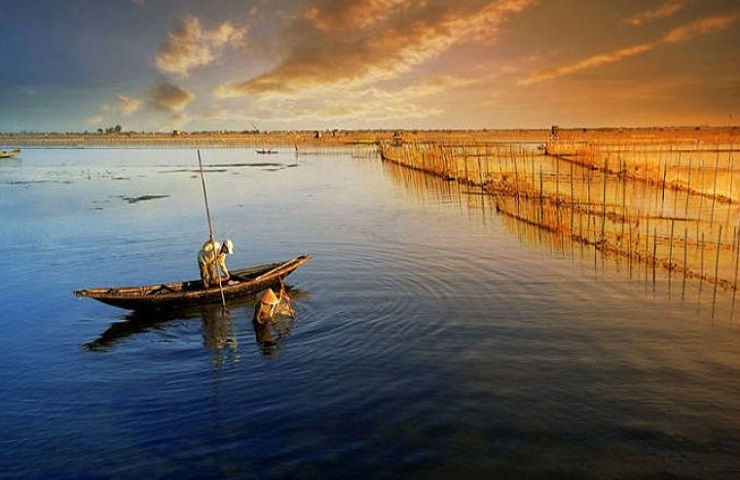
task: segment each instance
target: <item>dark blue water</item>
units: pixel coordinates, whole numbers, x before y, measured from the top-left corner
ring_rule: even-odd
[[[736,478],[740,470],[740,332],[731,294],[657,274],[594,256],[593,250],[566,248],[497,216],[489,201],[459,186],[412,174],[380,162],[375,156],[347,150],[261,156],[248,149],[202,149],[213,224],[218,237],[236,241],[230,267],[277,261],[307,252],[314,257],[289,277],[297,317],[256,332],[251,321],[253,297],[222,310],[218,306],[167,316],[137,315],[72,295],[74,288],[143,284],[197,278],[196,252],[208,233],[195,149],[25,149],[22,159],[0,164],[0,257],[2,316],[0,330],[0,461],[2,478],[584,478]]]

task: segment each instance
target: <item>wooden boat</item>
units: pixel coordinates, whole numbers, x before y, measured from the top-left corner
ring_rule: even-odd
[[[189,281],[139,286],[108,288],[92,288],[74,291],[77,297],[88,297],[116,307],[133,310],[172,310],[204,304],[221,302],[221,289],[217,286],[204,289],[202,281],[198,279]],[[302,255],[286,261],[256,266],[230,271],[231,279],[222,285],[223,295],[226,300],[257,293],[268,288],[279,287],[286,277],[304,263],[310,259],[310,255]]]
[[[0,158],[3,159],[8,158],[12,158],[18,156],[21,152],[20,148],[8,151],[4,150],[0,150]]]

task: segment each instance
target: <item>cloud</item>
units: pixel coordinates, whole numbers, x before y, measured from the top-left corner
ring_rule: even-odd
[[[388,126],[390,122],[443,116],[444,111],[440,103],[445,103],[445,95],[456,89],[463,88],[486,81],[481,79],[462,78],[444,75],[421,82],[398,87],[398,81],[382,82],[374,86],[361,85],[351,86],[347,89],[337,89],[329,85],[306,92],[278,92],[252,97],[244,108],[225,107],[212,109],[204,113],[200,118],[216,124],[233,123],[249,126],[258,121],[262,125],[289,122],[292,126],[299,122],[316,127],[330,127],[359,120],[365,126],[373,124]]]
[[[93,115],[95,116],[88,117],[86,120],[86,124],[89,126],[96,126],[102,124],[102,123],[104,119],[102,115]]]
[[[622,49],[608,53],[595,55],[572,64],[563,66],[553,69],[536,73],[520,81],[519,85],[529,85],[561,77],[585,70],[620,61],[626,58],[632,57],[654,49],[654,44],[643,44]]]
[[[118,105],[121,112],[123,116],[129,116],[136,112],[140,110],[143,105],[143,100],[133,98],[122,95],[119,95],[117,98]]]
[[[171,116],[168,121],[167,127],[173,129],[177,129],[181,127],[187,123],[190,119],[186,112],[181,112]]]
[[[325,2],[309,6],[304,13],[304,18],[318,30],[330,35],[352,31],[358,29],[363,29],[386,21],[393,15],[397,15],[399,11],[404,11],[416,4],[422,4],[426,2],[415,0],[359,0],[351,2],[343,1],[331,3]]]
[[[691,40],[697,37],[726,29],[737,21],[739,14],[732,15],[707,17],[682,26],[672,30],[657,42],[646,43],[625,48],[612,52],[595,55],[579,61],[552,69],[535,73],[519,81],[519,85],[525,86],[558,78],[582,71],[613,63],[651,51],[663,44],[676,44]]]
[[[351,86],[346,89],[337,89],[327,85],[320,90],[316,89],[311,92],[277,93],[255,97],[249,112],[253,117],[268,121],[287,121],[294,122],[302,120],[321,123],[342,122],[361,119],[363,123],[374,122],[386,125],[390,122],[399,120],[425,118],[442,115],[444,111],[438,103],[444,103],[443,94],[481,81],[448,76],[439,76],[420,83],[410,84],[399,88],[394,82],[373,86],[361,85]]]
[[[506,18],[534,4],[537,0],[473,0],[461,3],[442,0],[312,0],[291,24],[285,54],[274,68],[260,75],[244,81],[220,85],[215,91],[216,97],[223,98],[279,92],[286,93],[319,89],[327,85],[346,88],[394,78],[420,64],[445,52],[453,46],[474,41],[493,41]]]
[[[162,73],[174,75],[180,77],[187,77],[193,69],[207,66],[213,62],[220,56],[227,45],[236,48],[243,46],[246,42],[247,30],[243,28],[238,28],[228,21],[221,24],[212,30],[204,30],[198,17],[186,16],[179,23],[174,31],[168,34],[167,42],[163,46],[156,58],[156,66]]]
[[[685,0],[670,0],[653,9],[636,14],[625,20],[628,24],[638,27],[648,23],[670,17],[683,9],[685,5]]]
[[[707,17],[677,28],[669,32],[662,40],[667,43],[680,43],[685,42],[699,36],[727,29],[736,22],[739,16],[737,13],[732,15]]]
[[[182,112],[195,99],[195,95],[185,89],[173,84],[166,82],[161,82],[150,92],[149,99],[149,104],[159,110],[174,112]]]

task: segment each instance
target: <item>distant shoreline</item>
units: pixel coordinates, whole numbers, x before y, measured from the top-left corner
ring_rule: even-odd
[[[514,141],[523,142],[544,142],[550,138],[552,129],[470,130],[340,130],[318,131],[234,132],[202,132],[140,133],[126,132],[109,134],[93,133],[82,134],[72,133],[0,133],[0,146],[9,147],[133,147],[249,147],[258,148],[281,147],[317,147],[367,145],[377,144],[401,139],[408,142],[469,143],[478,143]],[[557,131],[565,138],[585,140],[607,137],[658,139],[684,139],[689,138],[709,141],[738,135],[740,131],[737,127],[648,127],[642,128],[562,128]]]

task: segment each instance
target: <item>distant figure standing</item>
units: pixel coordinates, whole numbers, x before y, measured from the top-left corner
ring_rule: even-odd
[[[206,288],[208,288],[219,284],[219,282],[225,282],[229,280],[230,274],[226,266],[226,255],[233,254],[234,247],[232,241],[228,239],[221,244],[213,239],[209,239],[203,245],[197,256],[202,282]]]

